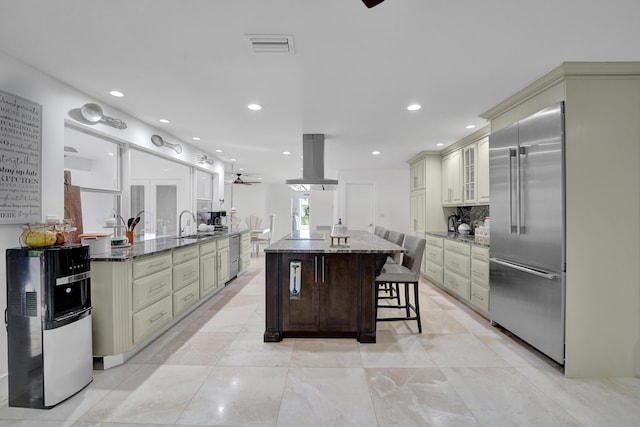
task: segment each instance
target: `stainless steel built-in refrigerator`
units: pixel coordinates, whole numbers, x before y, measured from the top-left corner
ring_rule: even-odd
[[[492,133],[490,137],[490,198],[491,228],[490,263],[490,319],[513,333],[559,363],[564,363],[565,317],[565,258],[564,159],[564,117],[563,102],[546,108],[518,122]]]

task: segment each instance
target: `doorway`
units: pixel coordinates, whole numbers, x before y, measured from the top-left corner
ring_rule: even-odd
[[[345,187],[343,203],[344,209],[344,214],[343,223],[347,225],[349,229],[358,230],[363,230],[373,232],[374,224],[374,183],[346,183]]]

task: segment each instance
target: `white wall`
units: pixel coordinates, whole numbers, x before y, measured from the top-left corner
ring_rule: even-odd
[[[341,186],[351,182],[357,183],[370,182],[374,184],[374,204],[374,226],[379,226],[409,234],[409,165],[405,169],[395,170],[342,170],[338,172],[338,181]],[[339,205],[341,199],[338,194],[338,214],[344,211],[343,207]]]
[[[159,152],[158,148],[151,143],[150,136],[156,133],[167,135],[164,131],[154,128],[106,104],[57,81],[34,69],[19,62],[0,52],[0,90],[42,105],[42,169],[41,173],[42,189],[42,219],[50,213],[62,218],[64,214],[64,183],[63,179],[64,159],[64,136],[65,120],[70,120],[69,111],[76,109],[89,102],[97,102],[104,108],[105,114],[122,119],[127,123],[128,129],[120,130],[104,125],[87,126],[87,128],[109,136],[119,141],[136,145],[153,152]],[[0,245],[4,252],[6,248],[18,246],[21,231],[16,224],[0,225]],[[162,156],[186,163],[195,163],[197,155],[203,151],[181,141],[184,151],[179,155],[171,150]],[[6,306],[6,257],[0,256],[0,307],[3,311]],[[0,328],[0,377],[7,374],[7,361],[6,332],[5,328]],[[224,174],[224,164],[216,159],[214,165],[203,167],[214,173]],[[224,191],[222,179],[220,181],[220,195]],[[118,101],[114,97],[114,105]]]

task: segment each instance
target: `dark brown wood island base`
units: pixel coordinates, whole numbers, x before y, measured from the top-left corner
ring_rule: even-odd
[[[375,280],[387,257],[404,249],[368,232],[353,231],[350,245],[332,245],[329,239],[304,239],[288,237],[275,243],[266,249],[266,328],[264,334],[264,342],[278,342],[285,338],[354,338],[363,343],[376,343]]]

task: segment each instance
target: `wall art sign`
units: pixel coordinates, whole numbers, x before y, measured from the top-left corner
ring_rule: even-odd
[[[14,224],[34,222],[42,221],[41,185],[41,148],[42,106],[17,96],[0,91],[0,224]]]

